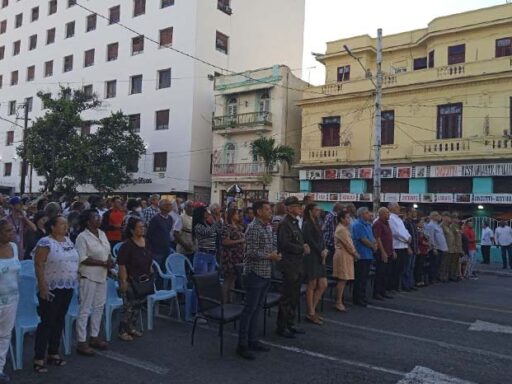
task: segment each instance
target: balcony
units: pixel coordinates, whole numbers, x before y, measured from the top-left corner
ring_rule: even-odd
[[[224,135],[252,132],[263,132],[272,130],[272,114],[269,112],[257,112],[253,113],[248,113],[233,115],[213,117],[213,131],[219,134]]]
[[[301,153],[301,163],[306,164],[336,164],[341,162],[345,162],[349,160],[350,147],[323,147],[321,148],[317,148],[303,149]]]
[[[215,177],[254,177],[263,176],[265,173],[265,165],[262,163],[234,163],[230,164],[213,164],[213,170],[212,175]],[[279,172],[279,168],[277,165],[272,169],[271,173],[275,173]]]

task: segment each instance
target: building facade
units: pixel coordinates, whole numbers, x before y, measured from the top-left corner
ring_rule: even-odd
[[[58,0],[0,0],[0,117],[8,120],[0,120],[0,186],[18,191],[20,178],[20,160],[16,154],[16,144],[22,141],[23,111],[18,107],[27,100],[30,104],[30,120],[45,113],[36,95],[38,91],[55,93],[60,85],[83,88],[98,95],[104,102],[102,107],[86,118],[100,118],[120,109],[127,114],[147,145],[147,152],[139,161],[134,177],[138,183],[122,188],[120,192],[135,193],[149,193],[154,192],[193,195],[202,200],[208,199],[211,185],[210,165],[212,140],[211,117],[214,110],[214,79],[218,74],[237,72],[253,67],[269,66],[280,62],[299,69],[302,63],[304,12],[304,0],[283,0],[278,4],[270,0],[254,2],[234,0],[96,0],[90,1]],[[38,192],[41,180],[33,173],[32,192]],[[133,30],[124,29],[118,22]]]
[[[512,31],[512,4],[508,4],[434,19],[426,28],[383,37],[383,45],[382,152],[382,184],[383,200],[428,205],[427,209],[442,209],[448,203],[461,204],[457,209],[468,211],[490,207],[500,211],[500,206],[512,203]],[[369,69],[375,74],[376,60],[376,39],[364,35],[327,43],[327,52],[317,59],[326,66],[326,85],[307,89],[300,104],[303,109],[303,130],[300,167],[301,193],[315,193],[315,199],[328,202],[340,200],[371,202],[373,153],[374,87]],[[345,44],[360,61],[361,65],[343,49]]]
[[[260,199],[276,200],[281,192],[295,192],[299,189],[298,170],[294,168],[290,169],[284,164],[278,164],[271,172],[271,183],[263,187],[263,177],[266,172],[264,164],[260,159],[253,157],[250,144],[259,137],[270,137],[275,139],[276,146],[285,145],[295,149],[296,163],[300,157],[301,129],[301,112],[297,103],[308,84],[295,76],[287,66],[276,65],[272,67],[249,71],[236,75],[221,76],[216,79],[215,114],[213,120],[212,201],[223,204],[236,200],[240,207],[250,206],[253,201]]]

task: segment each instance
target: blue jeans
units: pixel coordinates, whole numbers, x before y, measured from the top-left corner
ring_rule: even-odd
[[[239,346],[246,347],[257,341],[258,320],[261,309],[264,303],[267,292],[270,286],[270,279],[263,278],[252,272],[245,276],[244,277],[244,286],[246,290],[245,305],[240,321],[239,332]]]
[[[215,271],[216,267],[216,258],[215,254],[206,253],[198,251],[194,254],[193,265],[194,273],[199,275],[204,274]]]

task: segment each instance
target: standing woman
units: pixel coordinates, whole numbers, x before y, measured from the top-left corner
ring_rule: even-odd
[[[194,273],[199,274],[203,274],[214,271],[216,267],[217,241],[218,237],[221,233],[223,224],[222,224],[220,211],[217,211],[215,217],[211,214],[210,210],[205,207],[199,207],[194,210],[193,217],[193,236],[197,244],[197,251],[194,257],[193,262]]]
[[[319,325],[323,323],[321,318],[316,312],[316,308],[327,286],[326,272],[325,263],[328,252],[324,243],[322,230],[318,222],[321,212],[320,208],[314,203],[310,203],[306,207],[303,214],[304,220],[302,230],[305,244],[309,245],[310,253],[304,255],[304,270],[307,283],[306,299],[307,305],[307,313],[305,317],[309,322]]]
[[[21,266],[18,257],[18,253],[16,244],[10,241],[13,235],[13,226],[5,219],[0,219],[0,383],[8,383],[10,379],[3,371],[5,364],[13,327],[14,326],[19,297],[18,284],[18,279]]]
[[[46,236],[45,225],[48,219],[43,211],[38,211],[33,218],[33,222],[37,228],[35,230],[31,229],[28,230],[24,238],[24,243],[25,249],[24,260],[28,260],[32,259],[31,253],[38,241],[42,238]]]
[[[102,350],[107,349],[107,343],[98,337],[101,325],[101,321],[107,294],[107,273],[112,264],[110,257],[110,245],[104,232],[100,230],[101,218],[96,210],[86,210],[80,216],[80,226],[82,230],[76,240],[76,246],[80,259],[79,273],[80,277],[79,290],[80,305],[79,312],[76,322],[77,337],[78,341],[77,352],[88,357],[95,354],[93,348]],[[87,344],[87,325],[90,317],[91,338]]]
[[[146,297],[135,292],[134,287],[134,282],[140,281],[148,278],[153,274],[152,261],[152,257],[146,244],[145,236],[145,225],[143,220],[138,218],[132,217],[127,224],[125,234],[126,240],[120,248],[117,260],[119,267],[119,271],[120,293],[123,300],[123,304],[122,315],[119,327],[119,338],[124,341],[132,341],[134,337],[141,337],[142,333],[136,330],[136,322],[139,316],[142,305],[146,302]]]
[[[34,372],[43,373],[47,372],[45,361],[46,354],[49,354],[46,361],[48,365],[62,366],[67,363],[59,356],[60,341],[62,334],[66,314],[75,289],[78,284],[78,271],[79,255],[72,241],[66,236],[68,229],[68,221],[60,214],[49,219],[46,224],[46,229],[48,236],[41,239],[35,247],[35,271],[37,280],[39,305],[38,310],[40,321],[36,332],[35,343]]]
[[[231,303],[231,297],[230,292],[235,286],[235,282],[237,274],[236,266],[242,263],[245,244],[245,238],[243,230],[243,225],[237,208],[231,208],[227,211],[226,222],[222,235],[222,241],[221,264],[224,279],[223,284],[223,291],[224,303]]]
[[[333,277],[338,280],[336,291],[337,294],[336,299],[335,309],[341,312],[345,312],[346,309],[343,303],[343,297],[344,291],[347,281],[350,281],[354,280],[354,264],[358,257],[357,252],[354,246],[349,228],[352,220],[350,213],[344,209],[338,216],[338,224],[335,233],[335,249],[336,249],[333,260]]]

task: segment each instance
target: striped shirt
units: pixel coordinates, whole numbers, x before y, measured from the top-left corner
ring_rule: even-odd
[[[245,238],[246,240],[246,249],[243,261],[244,265],[244,274],[252,272],[263,278],[271,278],[272,262],[271,260],[266,259],[266,257],[276,250],[272,228],[271,226],[263,223],[258,219],[255,219],[248,227]]]
[[[210,225],[206,225],[201,223],[197,224],[194,228],[194,234],[197,241],[199,251],[216,252],[217,250],[217,241],[222,232],[222,228],[223,224],[222,221],[218,221]]]

